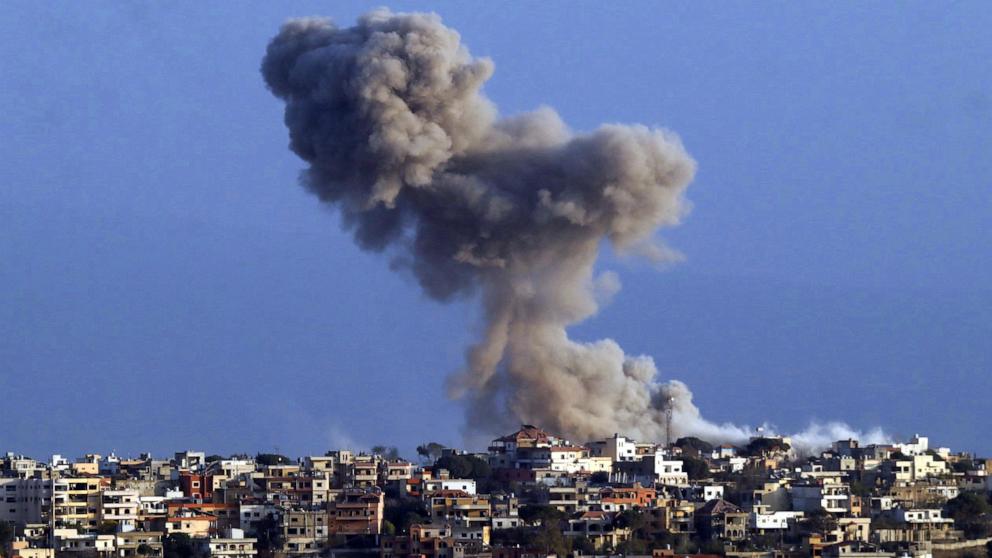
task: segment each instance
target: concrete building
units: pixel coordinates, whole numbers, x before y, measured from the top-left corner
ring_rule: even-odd
[[[451,490],[463,491],[472,495],[476,494],[477,488],[476,480],[470,479],[430,479],[423,481],[423,494],[427,495],[434,492],[443,491],[453,491]]]
[[[613,514],[602,511],[588,511],[568,520],[568,527],[565,535],[569,537],[584,537],[591,541],[594,547],[598,550],[613,548],[630,538],[631,533],[630,529],[617,527],[613,519]]]
[[[55,480],[54,498],[55,502],[55,523],[57,527],[77,527],[81,533],[94,533],[99,520],[100,496],[103,480],[98,477],[70,477]]]
[[[377,535],[381,534],[384,506],[384,496],[379,490],[346,489],[341,492],[329,503],[328,512],[330,518],[329,527],[329,532],[331,536]]]
[[[773,511],[775,512],[761,513],[753,512],[749,514],[749,521],[748,525],[751,530],[759,534],[779,533],[793,528],[798,520],[804,517],[804,513],[796,511]]]
[[[498,438],[492,441],[489,448],[490,460],[490,465],[495,468],[518,469],[539,469],[550,468],[551,460],[550,448],[555,447],[570,446],[568,442],[532,425],[522,425],[521,429],[512,434]]]
[[[134,529],[141,513],[140,493],[136,490],[104,490],[100,493],[99,522],[113,522],[120,526],[120,530],[130,530]]]
[[[229,529],[222,537],[212,536],[193,538],[194,553],[199,557],[238,558],[254,558],[257,554],[256,544],[258,539],[245,537],[243,531],[236,529]]]
[[[636,461],[641,460],[637,453],[637,445],[635,441],[615,433],[612,437],[603,440],[592,442],[588,445],[591,456],[600,457],[609,457],[613,462]]]
[[[843,514],[851,511],[851,501],[850,488],[847,484],[826,482],[795,485],[791,487],[792,510],[810,513],[822,510],[834,514]]]
[[[36,478],[23,478],[18,476],[11,478],[0,478],[0,521],[22,524],[31,523],[39,523],[47,520],[51,505],[51,480]]]

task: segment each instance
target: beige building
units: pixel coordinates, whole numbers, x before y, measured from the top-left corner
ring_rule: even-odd
[[[460,491],[440,491],[430,494],[428,502],[428,510],[432,524],[444,524],[451,526],[453,538],[461,542],[473,542],[489,545],[492,514],[488,495],[475,495]]]
[[[340,492],[328,506],[329,526],[329,535],[334,536],[377,535],[381,534],[384,506],[384,498],[382,493],[376,490],[349,489]]]
[[[100,517],[102,478],[98,477],[71,477],[56,479],[54,492],[55,506],[55,525],[63,527],[75,527],[84,532],[95,532]]]

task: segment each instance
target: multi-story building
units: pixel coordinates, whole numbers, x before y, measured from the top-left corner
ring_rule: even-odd
[[[404,482],[413,477],[414,464],[406,461],[397,459],[398,460],[383,460],[379,466],[379,482],[380,486],[384,486],[388,484]]]
[[[435,558],[463,558],[465,554],[465,546],[455,540],[450,527],[443,525],[429,525],[415,524],[410,527],[409,535],[393,537],[384,540],[380,548],[380,558],[407,558],[412,557]]]
[[[492,441],[489,448],[491,466],[495,468],[518,469],[538,469],[551,468],[551,455],[550,448],[557,447],[569,446],[568,442],[532,425],[522,425],[521,429],[512,434],[498,438]]]
[[[455,539],[464,542],[477,542],[483,544],[489,544],[489,537],[492,521],[492,514],[488,495],[476,495],[458,490],[448,490],[431,493],[428,497],[428,513],[432,524],[443,524],[450,525]]]
[[[362,454],[354,457],[351,464],[350,471],[350,476],[346,480],[347,485],[358,488],[370,488],[378,485],[379,475],[379,466],[381,461],[381,457],[377,455],[366,455]]]
[[[379,490],[345,489],[338,494],[328,505],[329,525],[329,534],[332,536],[377,535],[381,533],[384,508],[384,496]]]
[[[610,458],[612,462],[639,461],[640,457],[637,451],[637,442],[615,433],[612,437],[603,440],[592,442],[588,445],[591,455],[599,457],[606,457]]]
[[[822,510],[834,514],[843,514],[851,511],[851,499],[850,488],[847,484],[827,482],[814,482],[805,484],[796,484],[791,487],[792,510],[810,513]]]
[[[703,538],[728,540],[733,541],[742,540],[747,537],[748,521],[748,514],[744,512],[738,507],[727,501],[718,499],[707,502],[695,512],[696,529]]]
[[[117,532],[115,539],[115,555],[119,558],[144,558],[144,556],[158,556],[162,555],[162,538],[164,533],[159,531],[132,531],[128,532]]]
[[[101,477],[71,477],[55,479],[54,499],[55,523],[57,527],[74,527],[83,533],[90,533],[95,532],[99,519],[100,503],[100,494],[104,481]]]
[[[202,557],[231,558],[254,558],[257,554],[257,539],[245,537],[244,532],[239,529],[230,529],[224,532],[224,536],[209,536],[197,537],[193,539],[193,548],[197,556]]]
[[[22,524],[46,521],[51,508],[51,491],[52,481],[48,479],[36,478],[24,478],[19,476],[11,478],[0,478],[0,521]]]
[[[583,537],[589,540],[596,549],[614,548],[630,538],[631,532],[630,528],[618,526],[614,519],[614,514],[602,511],[587,511],[569,519],[567,529],[564,534],[569,537]]]
[[[136,490],[104,490],[100,493],[99,522],[114,522],[123,530],[133,530],[141,513],[140,493]]]
[[[307,509],[300,508],[285,510],[281,516],[281,523],[283,531],[283,551],[294,555],[309,554],[317,554],[326,546],[329,535],[329,527],[330,517],[325,509],[318,507],[314,507]]]

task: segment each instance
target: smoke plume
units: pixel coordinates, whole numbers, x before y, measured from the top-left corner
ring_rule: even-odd
[[[650,357],[628,355],[611,339],[582,344],[569,339],[566,328],[597,313],[597,303],[620,288],[615,274],[594,275],[594,266],[602,240],[617,249],[663,258],[672,252],[652,239],[657,228],[676,225],[688,209],[683,195],[694,174],[695,164],[673,132],[644,126],[608,124],[588,133],[571,132],[554,110],[545,107],[520,116],[502,117],[480,89],[494,72],[491,60],[471,57],[457,33],[432,14],[396,14],[381,9],[362,16],[354,27],[341,28],[324,19],[298,19],[287,22],[268,46],[261,73],[271,91],[284,102],[291,149],[308,164],[301,182],[323,201],[339,209],[344,224],[364,250],[389,251],[395,264],[411,272],[428,295],[443,302],[461,295],[480,295],[486,325],[481,339],[468,349],[465,368],[449,380],[450,395],[466,400],[470,431],[494,432],[528,421],[581,441],[618,432],[649,441],[665,438],[665,408],[672,406],[674,434],[729,441],[747,439],[749,429],[703,420],[683,382],[661,382]]]

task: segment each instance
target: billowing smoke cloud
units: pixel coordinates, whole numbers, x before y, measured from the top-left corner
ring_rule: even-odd
[[[504,119],[480,89],[494,71],[491,60],[471,57],[457,33],[432,14],[397,14],[378,9],[362,17],[354,27],[340,28],[324,18],[289,21],[269,44],[261,69],[270,90],[286,102],[285,118],[292,150],[309,164],[301,181],[323,201],[335,206],[362,249],[390,251],[396,265],[410,270],[428,295],[441,301],[478,292],[484,307],[485,333],[467,352],[466,368],[449,380],[450,394],[466,400],[470,431],[495,432],[529,421],[581,441],[618,432],[651,441],[665,438],[665,407],[672,405],[674,433],[716,440],[746,440],[748,429],[704,421],[682,382],[661,383],[651,357],[626,355],[612,339],[582,344],[568,339],[566,328],[596,313],[598,303],[620,288],[615,274],[593,275],[599,248],[604,239],[617,249],[663,258],[673,253],[651,238],[658,228],[677,224],[688,209],[683,195],[696,167],[675,134],[656,128],[607,124],[589,133],[573,133],[550,107]]]

